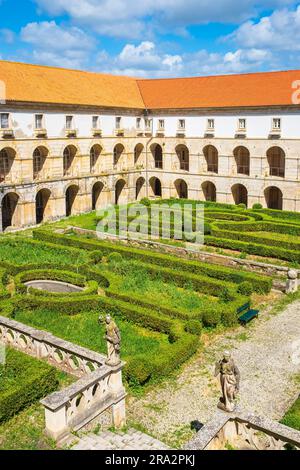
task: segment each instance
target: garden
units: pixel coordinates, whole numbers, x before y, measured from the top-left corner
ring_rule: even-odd
[[[238,309],[254,295],[266,295],[271,291],[272,279],[268,277],[164,254],[101,240],[90,239],[73,233],[58,233],[47,226],[33,231],[33,239],[23,235],[2,237],[0,241],[1,297],[1,314],[37,328],[47,330],[60,337],[99,352],[105,353],[104,327],[98,326],[98,317],[109,313],[116,318],[121,330],[123,343],[122,356],[127,363],[125,373],[128,384],[141,385],[161,379],[171,373],[195,353],[201,344],[201,333],[203,329],[210,331],[215,328],[235,326],[238,321]],[[49,292],[28,286],[28,282],[37,280],[51,280],[69,283],[82,288],[79,292],[67,293]]]

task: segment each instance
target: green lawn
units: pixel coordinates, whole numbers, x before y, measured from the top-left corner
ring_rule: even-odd
[[[299,431],[300,431],[300,395],[299,397],[293,405],[288,411],[285,415],[281,422],[286,425]]]
[[[62,315],[58,312],[50,310],[38,310],[32,311],[22,311],[17,313],[15,319],[21,322],[39,329],[46,330],[57,336],[65,339],[98,352],[106,353],[106,342],[104,338],[104,325],[99,326],[98,321],[99,313],[95,312],[82,313],[74,316]],[[169,344],[167,335],[148,330],[128,322],[118,319],[117,322],[121,332],[122,338],[122,357],[125,361],[130,357],[145,353],[148,355],[156,354],[165,346],[166,348]]]
[[[41,243],[37,244],[32,242],[30,239],[28,240],[22,238],[2,237],[0,239],[0,261],[8,261],[16,264],[23,265],[37,263],[54,263],[65,265],[69,264],[74,266],[74,263],[81,264],[87,262],[88,258],[88,254],[82,250],[76,253],[76,259],[74,259],[74,250],[68,250],[68,249]]]

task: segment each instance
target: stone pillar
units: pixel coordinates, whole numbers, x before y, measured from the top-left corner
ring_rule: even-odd
[[[67,425],[67,416],[66,409],[65,405],[59,408],[55,409],[52,407],[47,407],[47,402],[46,404],[47,399],[41,401],[41,403],[45,408],[45,431],[46,435],[56,441],[60,441],[68,435],[70,431]]]
[[[121,363],[119,367],[115,368],[115,371],[112,370],[111,375],[110,384],[110,388],[113,393],[116,397],[116,402],[112,406],[112,418],[114,427],[118,428],[122,428],[126,423],[126,403],[125,405],[126,392],[122,382],[122,369],[125,363]]]
[[[292,293],[297,292],[298,288],[298,274],[296,270],[289,270],[288,272],[288,276],[286,286],[286,293]]]

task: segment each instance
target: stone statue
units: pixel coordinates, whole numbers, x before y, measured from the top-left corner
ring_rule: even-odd
[[[121,362],[120,358],[121,340],[121,335],[119,329],[114,321],[109,314],[105,317],[106,333],[104,337],[107,341],[108,356],[106,364],[112,366],[118,366]],[[102,317],[99,317],[99,323],[103,323]]]
[[[219,402],[218,407],[224,411],[229,412],[233,412],[235,409],[235,400],[239,391],[240,373],[233,359],[227,350],[224,354],[223,359],[216,363],[215,372],[215,378],[220,374],[220,379],[222,392],[222,396]]]

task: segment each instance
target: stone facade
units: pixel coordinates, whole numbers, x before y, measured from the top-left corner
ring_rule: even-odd
[[[155,136],[153,128],[148,133],[126,128],[123,136],[115,136],[115,131],[111,128],[111,136],[33,138],[25,135],[11,139],[0,138],[1,175],[0,189],[1,223],[2,229],[31,226],[43,221],[59,219],[67,215],[82,213],[101,208],[110,203],[133,201],[147,196],[180,197],[203,200],[214,200],[224,203],[246,203],[250,208],[255,202],[267,207],[300,212],[300,140],[296,138],[261,138],[221,137]]]

